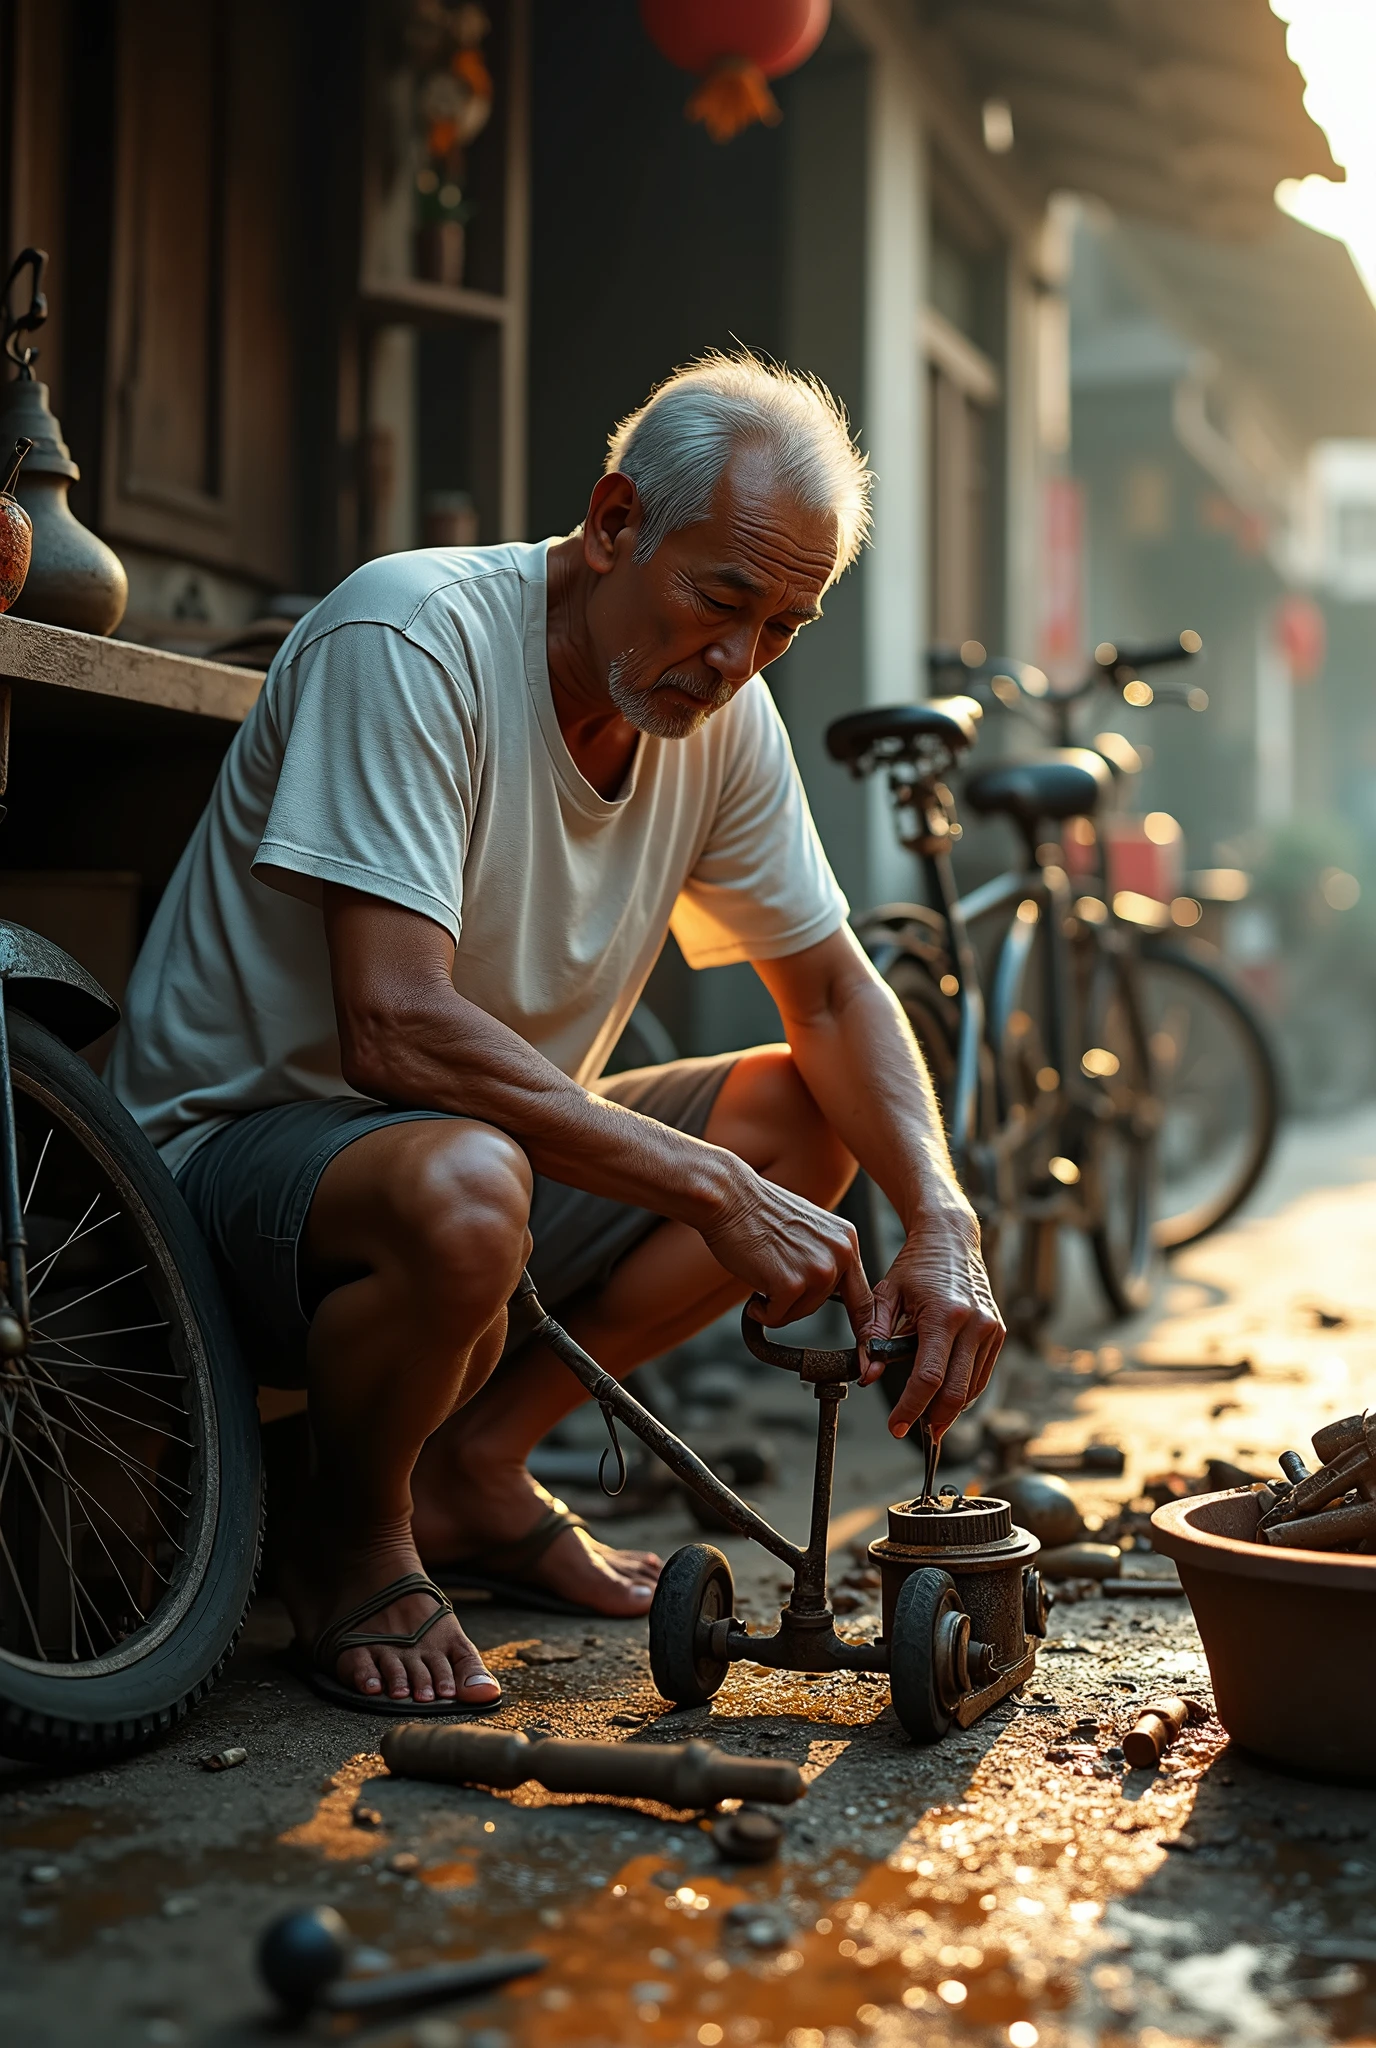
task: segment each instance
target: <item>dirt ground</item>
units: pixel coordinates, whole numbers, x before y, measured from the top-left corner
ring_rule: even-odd
[[[722,1862],[700,1819],[644,1806],[459,1790],[388,1778],[375,1749],[383,1724],[321,1705],[281,1668],[288,1626],[277,1602],[262,1599],[225,1682],[178,1736],[144,1757],[76,1779],[0,1764],[0,2033],[26,2048],[249,2043],[289,2037],[254,1974],[254,1942],[266,1921],[295,1904],[334,1904],[363,1946],[354,1968],[378,1970],[495,1950],[540,1949],[547,1967],[499,1994],[351,2034],[396,2048],[518,2048],[653,2043],[731,2048],[883,2048],[892,2043],[1060,2048],[1376,2041],[1376,1795],[1285,1778],[1241,1756],[1211,1720],[1185,1738],[1156,1772],[1128,1771],[1114,1751],[1137,1702],[1165,1689],[1208,1695],[1208,1670],[1184,1599],[1095,1597],[1056,1607],[1036,1674],[1023,1694],[927,1751],[905,1740],[879,1678],[802,1679],[738,1665],[709,1711],[667,1714],[649,1679],[644,1624],[588,1623],[473,1606],[465,1616],[507,1689],[498,1727],[657,1741],[705,1737],[731,1752],[792,1758],[810,1779],[777,1862],[749,1868]],[[1294,1128],[1249,1220],[1179,1259],[1138,1327],[1109,1331],[1081,1287],[1050,1366],[1014,1359],[1003,1398],[1033,1408],[1051,1443],[1110,1437],[1129,1452],[1123,1479],[1072,1482],[1086,1514],[1109,1516],[1153,1473],[1218,1455],[1265,1469],[1321,1422],[1365,1404],[1376,1384],[1376,1111],[1336,1126]],[[887,1436],[876,1397],[860,1394],[843,1408],[832,1548],[840,1574],[883,1528],[883,1506],[913,1492],[916,1460]],[[775,1441],[780,1480],[746,1490],[792,1534],[804,1527],[812,1404],[799,1386],[735,1374],[712,1430]],[[778,1606],[780,1567],[742,1539],[726,1537],[743,1615],[766,1625]],[[700,1536],[679,1498],[655,1514],[606,1530],[668,1551]],[[1148,1359],[1216,1360],[1219,1375],[1103,1374],[1106,1344]],[[198,1760],[233,1743],[249,1752],[241,1768],[209,1775]],[[861,1635],[878,1623],[864,1592],[841,1625]]]

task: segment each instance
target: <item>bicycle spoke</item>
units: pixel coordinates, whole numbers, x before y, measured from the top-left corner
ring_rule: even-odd
[[[42,1146],[39,1158],[30,1183],[28,1191],[23,1200],[22,1211],[27,1215],[53,1136],[53,1127],[50,1125]]]
[[[140,1501],[157,1524],[159,1530],[166,1540],[179,1555],[184,1555],[184,1549],[163,1521],[154,1500],[149,1499],[137,1474],[139,1469],[149,1473],[156,1484],[175,1484],[140,1461],[124,1454],[102,1431],[97,1434],[86,1433],[68,1422],[60,1425],[89,1448],[113,1459],[120,1467]],[[98,1497],[69,1474],[72,1485],[98,1505]],[[180,1514],[181,1510],[175,1501],[160,1501],[170,1512]],[[45,1427],[45,1433],[53,1442],[51,1429]]]
[[[55,1250],[36,1262],[31,1270],[32,1275],[37,1276],[30,1293],[36,1293],[43,1284],[52,1265],[80,1236],[90,1234],[82,1229],[86,1219],[98,1205],[101,1197],[98,1193],[93,1198],[66,1239]],[[92,1231],[101,1227],[105,1222],[116,1220],[117,1212],[113,1212],[110,1217],[101,1219],[99,1224],[91,1226]]]
[[[62,1427],[69,1428],[91,1447],[118,1459],[131,1474],[137,1470],[143,1471],[160,1486],[166,1486],[189,1496],[191,1490],[162,1473],[132,1452],[121,1449],[97,1423],[79,1412],[74,1421],[62,1422]],[[57,1397],[95,1407],[135,1427],[144,1428],[148,1426],[116,1410],[90,1401],[89,1397],[77,1396],[50,1379],[44,1385]]]
[[[88,1341],[167,1328],[171,1326],[165,1318],[153,1321],[122,1326],[115,1326],[100,1330],[72,1333],[66,1338],[53,1338],[52,1341],[69,1342]],[[41,1323],[34,1328],[43,1329]]]
[[[133,1547],[131,1539],[116,1518],[95,1496],[70,1474],[61,1451],[44,1419],[44,1432],[59,1462],[57,1466],[50,1465],[33,1450],[28,1453],[41,1470],[48,1471],[68,1485],[118,1530],[122,1538]],[[142,1624],[147,1618],[127,1584],[114,1557],[94,1523],[88,1520],[87,1528],[104,1553],[126,1597]],[[54,1541],[58,1540],[40,1493],[27,1472],[27,1456],[17,1444],[16,1450],[38,1507],[54,1536]],[[145,1559],[157,1576],[155,1567]]]
[[[42,1368],[54,1392],[67,1400],[112,1416],[121,1421],[145,1428],[151,1426],[146,1422],[139,1422],[125,1411],[117,1409],[98,1401],[93,1397],[64,1387],[55,1379],[45,1364]],[[173,1435],[160,1425],[156,1425],[167,1440],[194,1453],[196,1447],[192,1440]]]
[[[62,1454],[45,1422],[44,1432],[52,1446],[59,1463],[58,1467],[50,1466],[32,1450],[29,1454],[41,1470],[46,1470],[84,1496],[85,1491],[66,1469]],[[88,1521],[87,1527],[105,1554],[126,1598],[139,1618],[140,1623],[146,1622],[146,1617],[128,1586],[114,1558],[94,1524]],[[22,1448],[16,1442],[15,1449],[36,1505],[61,1553],[61,1544],[41,1494],[28,1471],[28,1460]],[[72,1560],[64,1559],[77,1584],[82,1587],[83,1595],[89,1599]],[[110,1514],[91,1496],[92,1501],[116,1528],[120,1526]],[[106,1624],[102,1620],[102,1625],[111,1636],[112,1642],[116,1640]],[[99,1614],[99,1609],[92,1600],[95,1611]],[[126,1533],[121,1529],[121,1536]]]
[[[94,1288],[53,1310],[44,1319],[34,1319],[33,1328],[37,1331],[43,1331],[47,1323],[59,1315],[65,1314],[87,1301],[147,1271],[146,1262]]]
[[[26,1620],[28,1624],[38,1659],[44,1662],[50,1662],[43,1647],[41,1636],[34,1621],[20,1577],[14,1566],[2,1528],[0,1528],[0,1550],[14,1585]]]
[[[101,1365],[77,1352],[58,1338],[49,1338],[47,1342],[58,1345],[66,1355],[61,1357],[45,1357],[35,1348],[27,1354],[30,1362],[42,1366],[52,1379],[52,1368],[74,1369],[98,1372],[107,1382],[128,1385],[130,1392],[138,1394],[145,1400],[185,1417],[185,1404],[171,1401],[134,1384],[135,1380],[148,1377],[166,1378],[185,1385],[183,1376],[178,1374],[161,1375],[141,1373],[137,1369]]]

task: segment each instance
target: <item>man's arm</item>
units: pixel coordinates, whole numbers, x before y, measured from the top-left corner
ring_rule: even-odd
[[[986,1383],[1005,1335],[980,1255],[978,1223],[954,1176],[937,1103],[917,1043],[896,998],[882,981],[847,927],[821,943],[789,957],[757,963],[757,971],[777,1003],[798,1070],[828,1122],[891,1201],[905,1229],[905,1242],[891,1269],[874,1289],[875,1336],[916,1327],[920,1349],[908,1387],[895,1409],[889,1426],[900,1436],[922,1414],[941,1433]]]
[[[722,1266],[764,1297],[770,1326],[781,1326],[816,1310],[833,1293],[840,1293],[858,1334],[870,1328],[872,1305],[852,1227],[757,1174],[734,1154],[678,1132],[580,1088],[507,1027],[456,992],[452,980],[455,945],[444,928],[415,912],[337,885],[324,885],[323,902],[344,1078],[352,1088],[385,1101],[443,1110],[493,1124],[520,1142],[535,1169],[548,1177],[685,1222],[698,1231]]]

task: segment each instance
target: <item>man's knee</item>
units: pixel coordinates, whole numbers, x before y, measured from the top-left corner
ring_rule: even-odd
[[[532,1185],[531,1167],[519,1145],[495,1128],[469,1122],[455,1131],[434,1123],[418,1127],[433,1134],[391,1178],[387,1193],[392,1238],[404,1262],[427,1293],[451,1300],[491,1303],[494,1311],[511,1294],[531,1248],[528,1224]]]
[[[784,1170],[773,1175],[820,1206],[830,1207],[842,1198],[855,1174],[856,1162],[823,1113],[806,1084],[789,1047],[785,1044],[757,1048],[741,1056],[723,1092],[723,1106],[744,1143],[737,1144],[726,1134],[719,1139],[767,1173],[773,1160]]]

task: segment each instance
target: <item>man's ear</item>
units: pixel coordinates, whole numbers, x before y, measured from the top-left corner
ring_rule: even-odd
[[[606,574],[614,567],[618,549],[624,557],[633,552],[642,519],[642,508],[633,480],[619,472],[602,475],[593,489],[583,527],[583,552],[586,565],[596,574]]]

